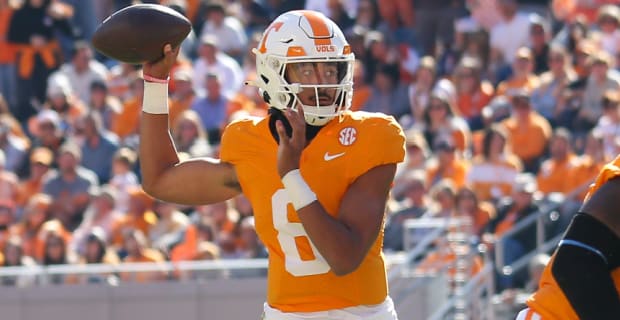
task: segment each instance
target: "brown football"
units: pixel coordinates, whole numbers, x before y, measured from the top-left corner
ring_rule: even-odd
[[[92,44],[96,50],[109,57],[126,63],[139,64],[160,59],[163,55],[163,48],[167,43],[175,47],[181,44],[191,30],[191,22],[181,14],[165,6],[153,4],[137,4],[122,9],[114,13],[99,25],[92,38]]]

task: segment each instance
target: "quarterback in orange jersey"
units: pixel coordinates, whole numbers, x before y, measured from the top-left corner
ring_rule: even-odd
[[[605,165],[592,185],[580,210],[573,219],[551,260],[544,271],[539,284],[539,289],[527,301],[528,309],[522,310],[516,320],[557,320],[620,319],[620,211],[620,155],[615,160]]]
[[[301,10],[283,13],[266,29],[256,49],[257,79],[251,84],[258,86],[270,108],[268,117],[234,121],[223,132],[219,159],[201,158],[180,162],[168,132],[166,79],[178,51],[166,44],[163,61],[144,64],[145,83],[140,150],[144,189],[154,197],[170,202],[193,205],[221,202],[244,192],[254,208],[257,233],[269,250],[268,288],[263,318],[268,320],[299,319],[362,319],[395,320],[397,316],[388,294],[385,265],[381,249],[385,206],[397,164],[404,160],[405,140],[402,130],[392,117],[380,114],[351,111],[353,54],[341,31],[334,22],[317,12]]]

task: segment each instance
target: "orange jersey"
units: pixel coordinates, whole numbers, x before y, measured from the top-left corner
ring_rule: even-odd
[[[269,305],[284,312],[310,312],[364,305],[378,304],[384,301],[387,295],[387,284],[384,259],[382,253],[383,232],[379,235],[357,270],[347,275],[339,277],[334,274],[309,239],[288,197],[277,171],[277,143],[270,132],[267,118],[259,119],[244,119],[229,125],[224,132],[221,147],[221,159],[234,165],[242,189],[254,208],[257,234],[269,250],[269,264],[267,298]],[[402,130],[392,117],[364,112],[346,112],[341,121],[336,119],[326,124],[301,154],[300,172],[322,205],[329,214],[336,217],[343,197],[350,184],[373,167],[404,161],[405,139]]]
[[[541,277],[538,291],[531,296],[527,301],[527,305],[533,310],[542,316],[542,320],[553,320],[557,319],[566,320],[577,320],[579,318],[571,306],[570,303],[557,283],[551,271],[554,261],[555,254],[546,267]],[[606,182],[611,179],[620,176],[620,156],[619,156],[611,162],[605,165],[590,188],[587,198],[602,186]],[[620,296],[620,268],[616,268],[610,273],[617,291]]]

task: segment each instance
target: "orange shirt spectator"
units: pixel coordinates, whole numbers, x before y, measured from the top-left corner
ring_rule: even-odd
[[[14,46],[10,43],[5,41],[8,30],[9,24],[14,11],[14,10],[8,3],[9,1],[4,0],[0,2],[0,64],[14,64],[16,57],[16,52]]]
[[[572,152],[570,133],[565,128],[558,128],[551,139],[549,145],[550,158],[544,161],[538,173],[537,180],[539,190],[544,193],[557,192],[566,194],[577,186],[571,184],[572,180],[569,177],[573,176],[578,165],[578,160]]]
[[[463,160],[457,158],[454,147],[444,141],[437,144],[436,148],[437,156],[437,163],[430,165],[427,171],[427,185],[431,186],[443,179],[447,179],[451,180],[456,188],[460,188],[464,186],[468,170],[468,164]]]
[[[53,161],[53,155],[52,151],[44,147],[38,147],[33,150],[30,157],[30,178],[20,182],[18,186],[17,204],[20,206],[24,206],[32,196],[42,191],[43,185],[43,178],[48,171]]]
[[[41,193],[37,193],[27,199],[27,203],[24,208],[20,220],[12,226],[10,230],[12,234],[19,236],[22,241],[23,254],[40,260],[44,250],[43,238],[41,230],[50,229],[51,224],[46,222],[49,218],[48,210],[52,202],[51,196]],[[66,237],[67,242],[70,237]]]
[[[571,178],[576,172],[578,168],[578,159],[573,155],[571,155],[564,159],[548,159],[544,161],[538,173],[537,180],[539,186],[539,190],[544,193],[556,192],[567,193],[574,189],[577,186],[572,184],[574,182]]]
[[[534,67],[534,60],[532,50],[526,47],[520,47],[517,52],[515,59],[512,65],[513,75],[509,78],[499,84],[496,93],[498,95],[509,95],[510,91],[523,89],[531,92],[539,86],[539,78],[533,73]]]
[[[139,123],[140,113],[142,109],[142,96],[137,96],[132,98],[131,98],[123,103],[123,107],[121,112],[113,116],[112,120],[112,124],[111,131],[115,133],[121,140],[133,134],[137,133]]]
[[[543,154],[551,134],[551,127],[548,121],[538,113],[532,109],[529,98],[529,94],[523,91],[516,93],[511,99],[513,107],[513,112],[512,116],[502,122],[503,125],[507,131],[508,143],[515,155],[520,158],[526,170],[536,171],[537,167],[536,163]]]
[[[489,104],[494,95],[495,91],[491,83],[487,81],[482,80],[481,67],[481,63],[479,59],[468,57],[464,57],[457,67],[454,73],[454,84],[457,96],[457,109],[463,117],[471,121],[475,117],[480,117],[483,107]]]
[[[127,256],[123,259],[123,263],[161,263],[165,261],[163,256],[159,252],[147,247],[147,241],[145,236],[140,230],[128,230],[123,237],[123,249],[127,252]],[[120,274],[121,281],[132,282],[142,283],[165,279],[166,273],[163,271],[147,271],[143,272],[124,272]]]
[[[151,227],[157,223],[157,216],[152,210],[154,202],[153,198],[148,195],[141,187],[133,187],[128,190],[129,198],[129,209],[125,216],[121,218],[117,225],[113,227],[113,243],[117,245],[122,242],[122,238],[128,230],[138,230],[148,237]]]

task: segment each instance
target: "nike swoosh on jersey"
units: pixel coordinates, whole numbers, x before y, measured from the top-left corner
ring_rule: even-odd
[[[343,156],[346,153],[344,152],[336,154],[330,155],[329,152],[326,152],[324,155],[324,160],[326,161],[330,161],[339,157]]]

